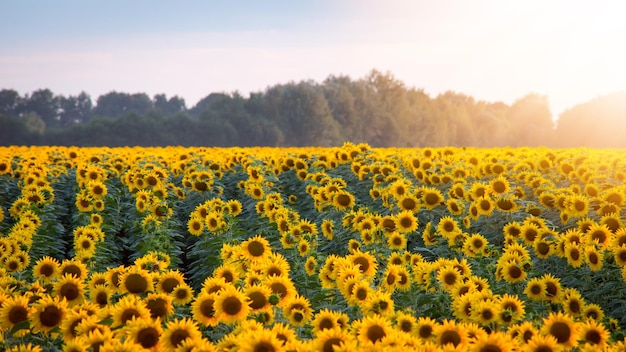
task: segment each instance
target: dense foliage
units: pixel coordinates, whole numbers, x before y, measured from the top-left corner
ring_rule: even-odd
[[[418,148],[385,149],[347,143],[336,148],[120,148],[18,147],[0,148],[0,349],[12,351],[330,351],[563,351],[623,351],[626,347],[626,228],[624,224],[626,161],[624,150],[520,148]]]
[[[531,93],[510,105],[499,102],[478,101],[467,95],[451,92],[431,97],[422,90],[407,87],[391,75],[373,71],[365,77],[355,80],[345,76],[331,76],[322,82],[304,81],[276,85],[245,97],[239,94],[212,93],[189,109],[179,96],[169,97],[159,93],[152,98],[143,93],[134,94],[111,92],[98,97],[93,105],[90,96],[84,92],[76,96],[56,95],[48,89],[41,89],[23,96],[11,89],[0,90],[0,145],[150,146],[167,145],[196,146],[339,146],[343,141],[362,142],[376,147],[499,146],[558,146],[625,147],[626,140],[613,132],[625,129],[623,116],[626,111],[623,94],[608,96],[573,108],[560,116],[558,126],[554,128],[547,97]]]

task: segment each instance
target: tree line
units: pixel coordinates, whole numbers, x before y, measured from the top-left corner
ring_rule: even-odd
[[[304,81],[273,85],[261,92],[254,92],[245,97],[238,93],[211,93],[189,109],[181,97],[158,94],[151,98],[145,93],[132,94],[112,92],[99,96],[94,103],[89,95],[83,92],[76,96],[56,95],[48,89],[41,89],[22,96],[13,89],[0,90],[0,145],[145,146],[172,145],[191,146],[332,146],[348,141],[355,143],[364,142],[376,147],[474,146],[478,147],[523,146],[571,147],[578,146],[603,147],[626,147],[626,140],[615,131],[624,130],[626,123],[621,117],[626,111],[626,93],[616,93],[576,106],[562,114],[554,127],[547,97],[531,93],[510,104],[477,100],[470,96],[450,91],[432,98],[422,90],[408,87],[391,74],[373,70],[363,78],[353,79],[347,76],[330,76],[322,82]]]

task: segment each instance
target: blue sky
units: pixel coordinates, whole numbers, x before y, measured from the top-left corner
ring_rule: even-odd
[[[321,81],[330,75],[348,75],[356,79],[364,76],[372,69],[390,72],[408,86],[422,89],[432,96],[450,90],[468,94],[480,100],[512,102],[531,92],[548,95],[554,115],[576,104],[610,92],[626,89],[626,48],[622,43],[626,35],[626,22],[621,19],[621,3],[616,1],[545,1],[447,0],[441,1],[403,0],[375,1],[371,0],[271,1],[81,1],[0,1],[0,88],[15,89],[22,94],[41,88],[49,88],[57,94],[72,95],[85,91],[94,98],[110,91],[158,93],[183,96],[189,107],[210,93],[240,91],[243,95],[275,84],[306,79]]]

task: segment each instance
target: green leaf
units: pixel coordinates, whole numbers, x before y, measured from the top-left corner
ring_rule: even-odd
[[[28,320],[24,320],[14,325],[12,329],[10,331],[10,335],[15,335],[15,333],[21,330],[30,330],[30,321]]]

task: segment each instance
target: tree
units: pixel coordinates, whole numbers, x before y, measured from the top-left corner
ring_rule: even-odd
[[[554,133],[553,128],[552,115],[550,111],[547,97],[535,93],[531,93],[522,98],[515,101],[509,110],[507,115],[507,119],[510,125],[508,136],[507,144],[514,147],[521,146],[550,146]]]
[[[86,122],[90,117],[93,108],[90,96],[86,92],[82,92],[77,96],[59,97],[60,113],[59,122],[62,127],[67,127],[76,124]]]
[[[33,134],[40,135],[40,136],[44,134],[46,129],[46,124],[44,120],[35,112],[29,112],[25,114],[21,117],[23,121],[27,131]]]
[[[310,81],[304,81],[297,83],[291,83],[277,88],[279,94],[274,102],[273,109],[278,111],[277,115],[277,121],[283,132],[286,144],[294,146],[330,146],[342,143],[339,131],[339,124],[333,118],[322,90],[318,85]]]
[[[30,96],[25,98],[23,113],[30,113],[28,112],[36,113],[45,123],[46,127],[56,127],[59,123],[59,100],[50,89],[40,89],[33,92]]]
[[[22,99],[17,91],[10,89],[2,89],[0,92],[0,114],[11,117],[19,116],[19,108],[24,103]]]
[[[17,145],[27,145],[32,144],[36,141],[35,137],[27,128],[24,120],[18,117],[5,115],[0,112],[0,145],[4,146]]]
[[[128,94],[126,93],[119,93],[114,91],[100,96],[97,100],[97,104],[94,110],[94,115],[99,116],[115,118],[119,117],[131,112],[134,112],[140,115],[144,115],[154,107],[152,101],[147,94],[143,93]]]
[[[626,127],[626,91],[621,91],[598,97],[587,102],[579,104],[564,112],[559,117],[556,133],[559,142],[559,146],[568,147],[578,146],[599,147],[626,147],[626,142],[622,134]]]
[[[177,96],[172,97],[168,100],[165,94],[156,94],[153,99],[153,103],[154,109],[162,113],[166,116],[174,116],[175,114],[186,111],[185,100]]]

